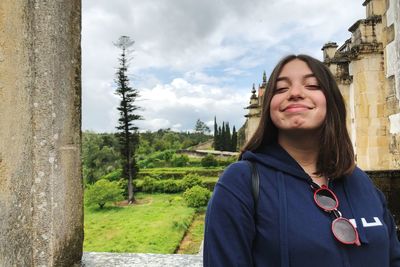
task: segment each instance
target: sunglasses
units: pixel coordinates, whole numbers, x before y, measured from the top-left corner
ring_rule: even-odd
[[[314,191],[314,200],[318,207],[319,207],[326,212],[333,214],[335,218],[332,223],[331,228],[333,234],[336,239],[340,242],[344,244],[350,245],[354,244],[357,246],[361,245],[358,234],[357,230],[354,226],[348,219],[344,218],[338,209],[339,202],[335,194],[327,186],[323,185]]]

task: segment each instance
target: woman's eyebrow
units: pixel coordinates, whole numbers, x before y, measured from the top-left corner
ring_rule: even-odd
[[[316,76],[312,73],[308,74],[307,74],[303,76],[304,79],[312,77],[316,78],[314,77]]]
[[[285,76],[281,76],[277,78],[276,81],[277,82],[284,80],[285,81],[290,81],[289,77]],[[311,77],[315,78],[315,75],[312,73],[308,74],[307,74],[303,76],[303,79],[306,79]]]
[[[289,78],[285,76],[280,76],[282,77],[278,77],[276,80],[276,82],[284,80],[289,81],[290,79]]]

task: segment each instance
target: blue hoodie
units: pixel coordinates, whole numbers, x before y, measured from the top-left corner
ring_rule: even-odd
[[[310,178],[296,161],[279,145],[271,145],[258,153],[244,152],[242,159],[256,162],[260,178],[260,193],[257,211],[255,211],[251,188],[251,172],[248,164],[242,161],[236,162],[227,168],[216,185],[207,209],[203,258],[204,266],[217,267],[221,266],[228,267],[239,266],[248,267],[253,266],[290,267],[305,266],[310,267],[314,266],[337,267],[343,266],[360,267],[400,267],[400,245],[396,235],[394,221],[387,209],[384,195],[376,188],[370,179],[364,172],[357,168],[348,176],[330,181],[328,186],[337,195],[339,202],[338,210],[356,225],[362,246],[340,244],[331,232],[332,216],[318,207],[313,200],[313,192],[309,184]]]

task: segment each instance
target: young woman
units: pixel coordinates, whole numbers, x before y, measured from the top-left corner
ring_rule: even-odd
[[[396,235],[394,222],[387,208],[384,196],[373,184],[367,175],[355,166],[353,149],[346,127],[346,113],[344,101],[333,76],[323,63],[309,56],[303,55],[291,55],[281,60],[275,68],[270,78],[265,92],[261,122],[254,135],[244,148],[239,161],[229,166],[220,178],[215,188],[207,210],[203,259],[205,266],[241,266],[245,267],[254,266],[323,266],[327,267],[352,266],[366,267],[371,266],[400,266],[400,245]],[[260,176],[259,196],[256,208],[252,192],[250,167],[247,161],[255,162]]]

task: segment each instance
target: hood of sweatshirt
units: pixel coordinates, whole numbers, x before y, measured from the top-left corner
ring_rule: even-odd
[[[297,162],[297,161],[292,158],[289,153],[285,150],[279,145],[279,144],[275,143],[263,148],[262,148],[257,152],[253,152],[247,151],[242,155],[242,159],[251,161],[256,162],[275,169],[280,171],[291,175],[299,179],[303,179],[308,182],[312,181],[309,176]]]

